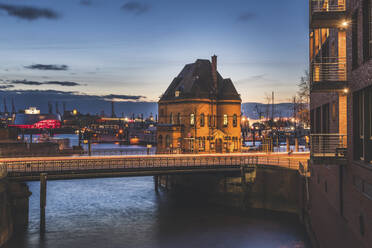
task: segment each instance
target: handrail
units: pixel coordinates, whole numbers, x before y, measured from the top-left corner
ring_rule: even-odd
[[[140,170],[169,169],[176,169],[188,167],[193,169],[202,168],[202,169],[209,168],[234,168],[242,166],[254,167],[258,165],[265,166],[265,165],[282,167],[292,169],[298,169],[298,163],[305,160],[303,158],[289,157],[282,158],[278,156],[268,157],[270,156],[235,156],[228,155],[219,157],[207,156],[199,156],[181,157],[177,156],[161,157],[143,157],[139,158],[133,157],[122,157],[102,159],[97,158],[87,159],[42,160],[35,160],[13,161],[1,162],[7,166],[8,176],[12,177],[16,173],[30,174],[35,173],[54,173],[61,174],[69,172],[74,172],[85,171],[89,173],[94,171],[105,170],[118,171],[128,169],[142,171]]]
[[[345,134],[311,134],[310,137],[311,146],[310,155],[312,157],[346,157],[347,147],[347,135]]]
[[[328,0],[312,0],[312,11],[315,12],[341,12],[346,10],[346,7],[345,0],[338,0],[334,1]]]
[[[346,81],[347,79],[347,61],[345,57],[319,57],[321,58],[316,58],[312,61],[311,65],[311,69],[312,73],[311,74],[312,82],[333,81]]]

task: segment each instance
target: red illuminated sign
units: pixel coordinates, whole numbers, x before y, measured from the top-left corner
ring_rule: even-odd
[[[61,126],[61,122],[58,120],[43,120],[38,122],[31,125],[10,125],[8,126],[21,128],[26,129],[53,129],[60,128]]]

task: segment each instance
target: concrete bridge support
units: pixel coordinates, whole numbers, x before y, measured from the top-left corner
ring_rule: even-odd
[[[46,173],[42,173],[40,176],[40,232],[45,232],[45,215],[46,201],[47,183],[47,175]]]

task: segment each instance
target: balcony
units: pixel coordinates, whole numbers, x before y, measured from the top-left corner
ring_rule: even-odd
[[[315,58],[311,64],[311,92],[323,92],[338,91],[342,91],[346,88],[347,84],[347,67],[346,58],[330,57],[323,57],[319,58]]]
[[[341,164],[346,161],[347,153],[347,135],[341,134],[312,134],[310,139],[311,145],[310,155],[312,161],[318,164],[332,164],[334,163]]]
[[[323,28],[342,27],[342,23],[345,21],[346,15],[346,5],[345,0],[311,0],[311,19],[310,23],[312,28]]]

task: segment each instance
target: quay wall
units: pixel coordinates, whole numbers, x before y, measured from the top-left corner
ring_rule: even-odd
[[[176,192],[180,190],[194,194],[201,194],[209,201],[223,206],[237,208],[244,210],[250,208],[262,209],[292,213],[302,215],[303,209],[303,181],[297,170],[292,170],[284,168],[272,167],[264,166],[266,167],[258,167],[254,170],[246,171],[243,176],[239,173],[228,175],[213,174],[197,175],[165,175],[159,177],[160,182],[160,186]]]
[[[9,182],[4,178],[0,180],[0,247],[6,243],[11,237],[14,233],[18,232],[23,231],[27,228],[28,222],[28,217],[29,197],[31,193],[28,188],[28,186],[24,183]]]

